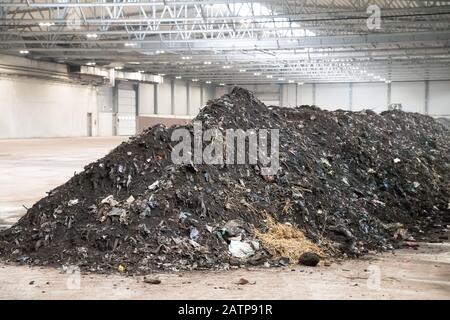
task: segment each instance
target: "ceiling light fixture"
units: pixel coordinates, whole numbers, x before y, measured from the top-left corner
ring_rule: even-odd
[[[133,47],[137,45],[137,43],[133,42],[128,42],[123,45],[126,47]]]
[[[282,77],[281,77],[277,79],[279,80],[277,81],[284,81],[286,79]]]
[[[27,50],[20,50],[20,52],[19,50],[20,54],[29,54],[29,51]]]
[[[98,37],[99,36],[95,33],[90,33],[86,34],[86,37],[89,39],[94,39]]]
[[[294,83],[294,80],[290,80],[287,82],[291,83]]]
[[[266,78],[271,79],[274,77],[271,75],[267,75]]]
[[[158,50],[154,53],[159,54],[163,54],[166,52],[163,50]]]
[[[218,85],[222,86],[225,86],[225,83],[221,83]]]
[[[232,67],[229,65],[225,65],[221,68],[225,69],[229,69]]]
[[[261,74],[261,72],[256,72],[255,71],[254,76],[260,76]]]
[[[206,61],[202,64],[207,65],[211,65],[212,62],[210,61]]]
[[[182,60],[189,60],[193,58],[190,56],[182,56]]]
[[[190,81],[194,82],[198,82],[198,79],[193,79]]]
[[[94,62],[87,62],[86,65],[89,66],[94,66],[97,64]]]
[[[158,76],[163,77],[167,74],[162,73],[158,73]]]
[[[48,27],[53,26],[56,24],[52,22],[41,22],[40,21],[39,26],[44,27]]]
[[[182,79],[182,77],[181,76],[177,76],[174,78],[178,79]]]
[[[246,72],[246,69],[239,69],[239,72],[244,73],[242,72]]]
[[[207,81],[204,83],[208,84],[211,84],[211,81]]]
[[[113,68],[116,70],[121,70],[124,68],[121,66],[117,66]]]

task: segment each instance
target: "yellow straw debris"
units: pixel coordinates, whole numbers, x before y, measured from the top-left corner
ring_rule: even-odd
[[[259,239],[266,250],[275,258],[285,257],[289,259],[291,263],[297,263],[300,256],[304,253],[309,252],[313,252],[322,257],[326,256],[318,246],[307,239],[302,231],[290,225],[279,223],[269,216],[267,216],[267,222],[268,232],[263,233],[258,230],[254,229],[255,236]]]

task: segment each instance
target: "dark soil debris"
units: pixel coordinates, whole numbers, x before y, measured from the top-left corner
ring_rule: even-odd
[[[227,269],[233,260],[238,265],[277,265],[254,236],[253,230],[266,231],[265,217],[269,214],[278,223],[287,223],[303,231],[307,238],[319,246],[330,256],[358,256],[374,250],[387,250],[420,240],[433,230],[446,228],[449,223],[450,195],[450,136],[448,130],[428,116],[400,111],[377,113],[370,111],[353,112],[340,110],[331,112],[308,106],[289,108],[267,107],[246,90],[237,87],[231,93],[210,101],[195,119],[203,122],[203,129],[216,128],[223,132],[226,128],[241,129],[276,128],[280,133],[280,168],[275,176],[262,176],[259,165],[174,165],[171,160],[171,151],[177,142],[171,142],[171,134],[178,126],[169,128],[157,125],[123,143],[102,159],[88,165],[66,183],[51,191],[48,196],[39,201],[12,227],[0,232],[0,258],[5,261],[36,265],[77,265],[83,270],[98,272],[117,272],[119,266],[125,266],[128,273],[147,273],[160,270]],[[186,129],[193,133],[193,125],[186,125]]]

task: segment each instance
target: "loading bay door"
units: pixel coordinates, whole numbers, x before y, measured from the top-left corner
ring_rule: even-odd
[[[136,94],[135,90],[129,89],[118,89],[118,103],[117,126],[117,135],[121,136],[125,136],[134,135],[136,132]]]

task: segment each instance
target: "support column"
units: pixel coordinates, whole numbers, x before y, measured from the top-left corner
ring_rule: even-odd
[[[113,136],[117,136],[118,134],[118,98],[119,84],[117,80],[113,88],[113,107],[112,134]]]
[[[203,98],[204,92],[204,87],[202,84],[200,87],[200,93],[201,95],[200,99],[201,97],[200,102],[202,108],[204,104],[204,96]]]
[[[313,105],[317,105],[316,100],[316,83],[313,83],[312,86],[312,91],[313,101]]]
[[[353,83],[349,83],[349,110],[352,111],[353,109]]]
[[[279,101],[280,107],[283,107],[284,105],[283,92],[284,88],[283,90],[283,84],[281,84],[277,87],[279,87]]]
[[[430,91],[430,84],[429,80],[426,80],[425,83],[425,110],[424,110],[426,115],[430,114],[429,113],[429,109]]]
[[[134,83],[133,88],[135,92],[135,108],[136,122],[137,120],[137,116],[139,116],[139,84],[135,84]]]
[[[171,114],[174,115],[175,113],[175,80],[171,80]]]
[[[159,110],[158,106],[159,98],[158,100],[159,92],[159,86],[158,84],[154,84],[154,114],[158,114],[158,108]]]
[[[186,103],[187,109],[186,114],[189,115],[190,115],[191,108],[190,97],[190,83],[188,82],[186,82],[186,95],[187,99]]]
[[[388,104],[389,106],[392,102],[391,101],[391,83],[388,83],[387,86],[387,98]]]

